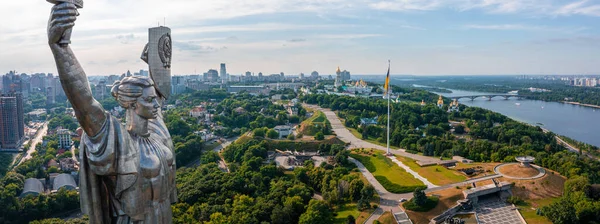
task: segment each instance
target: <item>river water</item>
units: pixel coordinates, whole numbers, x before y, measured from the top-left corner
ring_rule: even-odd
[[[597,109],[575,105],[553,102],[548,102],[533,100],[519,100],[511,97],[508,101],[501,97],[496,97],[490,101],[486,98],[478,98],[472,101],[466,98],[459,100],[459,102],[468,106],[480,107],[503,114],[513,119],[542,127],[558,134],[562,135],[584,142],[598,146],[600,146],[600,109]],[[447,97],[477,95],[486,94],[486,93],[450,89],[453,93],[437,93]]]
[[[500,113],[513,119],[519,121],[542,127],[560,135],[562,135],[590,144],[600,147],[600,109],[555,102],[548,102],[533,100],[520,100],[513,98],[506,100],[502,97],[496,97],[490,101],[486,98],[478,98],[472,101],[466,98],[460,100],[460,103],[470,106],[481,107],[496,112]],[[487,94],[489,93],[458,90],[450,89],[453,93],[437,93],[447,97],[478,95]],[[399,84],[406,85],[417,79],[402,79],[392,78],[391,84]],[[362,76],[365,80],[383,83],[385,76]]]

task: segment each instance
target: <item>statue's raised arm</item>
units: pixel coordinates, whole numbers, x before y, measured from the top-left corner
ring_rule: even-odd
[[[77,118],[81,126],[88,136],[95,136],[101,129],[107,118],[104,110],[99,102],[93,98],[86,74],[74,54],[69,45],[65,43],[64,34],[70,32],[78,15],[77,5],[69,3],[61,3],[53,6],[50,18],[48,24],[48,38],[50,47],[54,56],[61,83],[66,95],[74,110]]]

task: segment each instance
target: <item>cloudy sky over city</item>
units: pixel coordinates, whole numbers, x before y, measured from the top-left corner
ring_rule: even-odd
[[[72,37],[72,47],[89,75],[120,74],[128,70],[148,69],[139,57],[148,37],[148,28],[166,23],[172,30],[174,52],[172,66],[175,75],[201,73],[213,68],[217,70],[220,62],[227,63],[229,73],[233,75],[248,71],[269,74],[283,72],[289,75],[318,71],[322,74],[333,74],[338,65],[354,74],[383,74],[387,68],[387,59],[392,60],[392,74],[437,75],[458,74],[600,74],[600,0],[335,0],[94,0],[88,1],[80,12]],[[47,45],[46,26],[51,4],[41,0],[4,1],[0,11],[4,19],[0,26],[0,73],[14,70],[27,73],[56,71],[50,50]]]

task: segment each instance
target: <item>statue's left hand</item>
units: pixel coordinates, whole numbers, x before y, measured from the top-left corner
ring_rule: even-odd
[[[66,31],[73,28],[76,18],[79,14],[75,5],[71,3],[61,3],[53,6],[48,24],[48,41],[50,45],[58,44],[61,39]]]

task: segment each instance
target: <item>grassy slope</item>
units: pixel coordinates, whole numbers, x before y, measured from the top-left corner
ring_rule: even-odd
[[[551,204],[557,198],[545,198],[547,199],[531,200],[526,201],[528,205],[519,205],[520,210],[519,211],[528,224],[550,224],[553,223],[549,221],[546,217],[537,215],[536,212],[536,208],[540,208],[547,205]]]
[[[394,224],[396,223],[394,218],[391,212],[387,211],[383,213],[378,220],[380,223],[385,224]]]
[[[320,128],[316,128],[315,125],[317,125],[321,127],[325,125],[327,125],[327,121],[326,117],[324,113],[320,111],[315,111],[312,117],[302,122],[300,126],[300,132],[305,135],[312,136],[316,134],[317,132],[321,131]]]
[[[405,193],[414,191],[415,188],[426,187],[422,182],[411,175],[380,153],[376,153],[372,156],[363,154],[359,155],[353,152],[350,156],[360,161],[375,177],[383,186],[387,190],[393,193]]]
[[[456,171],[448,169],[440,165],[424,167],[420,167],[414,160],[406,157],[396,156],[398,160],[408,166],[414,171],[418,173],[434,184],[442,186],[444,185],[461,182],[466,180],[467,178]]]
[[[363,140],[370,143],[378,145],[385,147],[387,147],[387,143],[382,143],[377,141],[375,137],[369,136],[369,139]],[[354,136],[360,139],[362,139],[362,134],[357,131],[356,129],[352,128],[346,127]],[[389,147],[392,149],[398,149],[398,147],[392,146]]]

